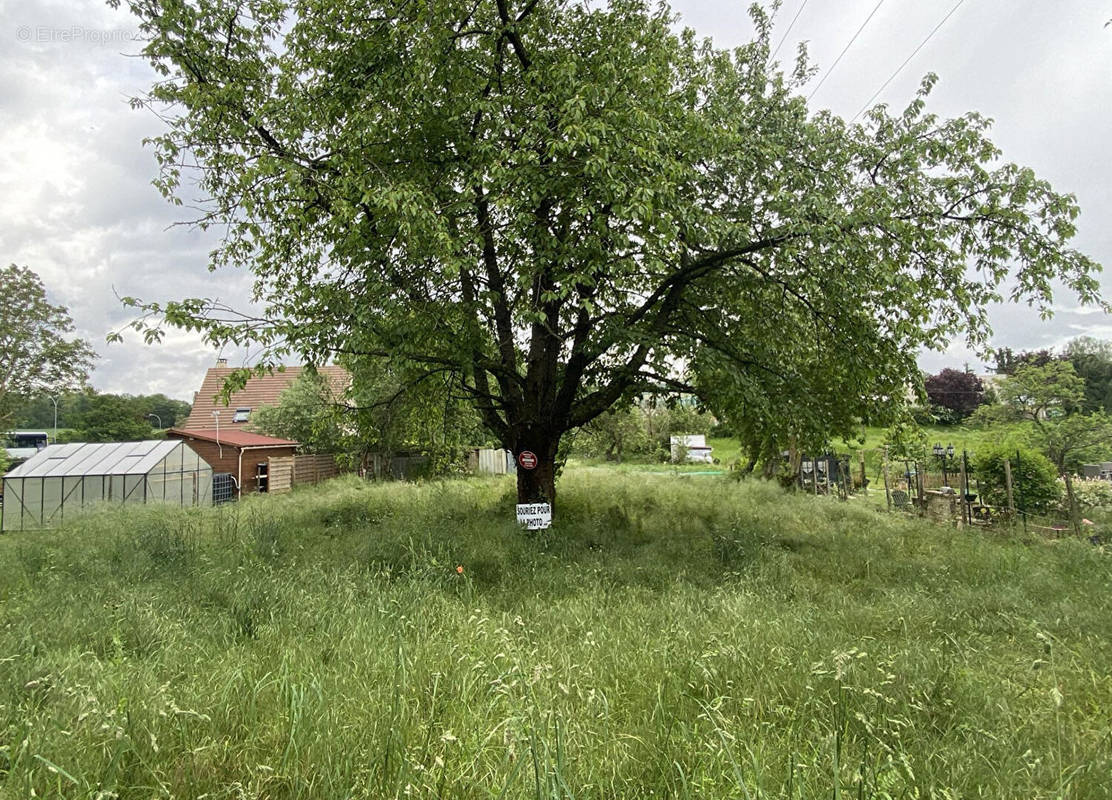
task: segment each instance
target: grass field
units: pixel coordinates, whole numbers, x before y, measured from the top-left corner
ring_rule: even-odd
[[[959,460],[963,451],[968,451],[971,461],[977,452],[1004,442],[1017,443],[1023,441],[1030,427],[1030,422],[999,424],[984,428],[959,425],[949,426],[921,426],[921,430],[928,447],[936,443],[944,446],[953,445]],[[855,464],[858,450],[865,451],[868,474],[872,478],[879,478],[883,451],[888,433],[887,429],[871,427],[864,430],[864,443],[857,440],[836,443],[833,449],[840,453],[850,453]],[[924,466],[935,472],[940,471],[940,463],[932,458]]]
[[[935,527],[849,503],[784,494],[768,484],[579,468],[561,480],[556,529],[531,535],[515,530],[511,482],[499,479],[367,486],[351,479],[229,508],[186,511],[149,508],[94,513],[59,531],[0,536],[0,797],[133,798],[644,798],[1112,798],[1112,555],[1088,544]]]
[[[568,467],[573,470],[584,467],[601,467],[618,472],[650,472],[680,474],[687,473],[726,473],[736,464],[740,456],[740,445],[736,439],[707,437],[706,442],[712,449],[713,464],[699,463],[684,463],[674,464],[667,461],[656,461],[641,455],[627,456],[621,464],[598,457],[586,457],[576,454],[568,460]]]

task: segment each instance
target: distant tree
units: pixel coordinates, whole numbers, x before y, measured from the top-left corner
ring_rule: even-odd
[[[80,387],[87,379],[95,354],[87,341],[66,336],[74,330],[67,308],[49,303],[42,281],[32,270],[14,264],[0,269],[0,355],[0,430],[9,427],[16,411],[32,397],[59,392]]]
[[[1079,337],[1069,342],[1066,346],[1062,357],[1072,364],[1076,373],[1083,379],[1085,384],[1082,410],[1087,413],[1102,410],[1112,411],[1112,342],[1091,337]]]
[[[965,419],[980,405],[984,402],[984,385],[980,378],[972,372],[945,368],[937,374],[928,376],[924,382],[924,387],[931,405],[947,411],[945,422],[950,423],[958,422]]]
[[[116,442],[137,441],[152,438],[153,429],[131,398],[110,394],[92,394],[86,396],[74,426],[76,440],[91,442]]]
[[[150,395],[138,395],[133,398],[144,418],[152,414],[157,417],[163,428],[169,428],[184,420],[190,415],[191,405],[186,402],[170,398],[161,393]],[[154,424],[158,423],[154,420],[150,420]]]
[[[91,387],[87,386],[81,391],[64,394],[58,400],[59,407],[58,412],[59,424],[62,429],[69,429],[74,432],[70,437],[69,441],[76,441],[75,435],[77,430],[80,426],[83,415],[90,409],[92,400],[98,393]],[[51,415],[53,412],[52,405],[46,397],[46,405],[51,406]],[[44,421],[43,425],[52,424]]]
[[[23,403],[13,414],[11,418],[11,427],[22,429],[40,429],[49,430],[53,424],[55,408],[50,396],[40,395]],[[65,392],[54,396],[58,406],[58,418],[60,427],[66,427],[67,411],[67,403],[72,404],[75,392]]]
[[[1022,417],[1040,424],[1049,417],[1060,417],[1080,409],[1084,398],[1085,385],[1069,361],[1052,360],[1040,366],[1032,364],[1019,366],[1011,376],[1002,382],[999,393],[1002,402],[1010,406]]]
[[[1017,369],[1023,366],[1044,366],[1057,358],[1051,350],[1045,349],[1015,352],[1010,347],[998,348],[994,351],[995,359],[995,366],[994,370],[997,374],[1008,375],[1014,374]]]
[[[1071,476],[1087,457],[1104,457],[1112,447],[1112,418],[1102,410],[1084,414],[1082,410],[1086,397],[1086,382],[1075,373],[1072,362],[1065,360],[1055,360],[1043,366],[1026,366],[1018,368],[1003,384],[1001,394],[1006,403],[1033,423],[1032,442],[1040,447],[1065,481],[1071,517],[1077,527],[1077,507]]]
[[[663,419],[664,425],[658,427],[660,441],[664,444],[668,443],[671,436],[699,434],[705,435],[709,434],[715,422],[714,416],[704,409],[696,402],[694,397],[688,395],[677,399],[670,404],[665,403],[668,412]]]
[[[1001,425],[1018,422],[1025,419],[1022,413],[1010,405],[1002,402],[987,403],[978,407],[966,420],[966,424],[974,427],[986,429]]]
[[[389,455],[404,451],[420,452],[430,456],[433,472],[453,471],[461,464],[467,448],[489,445],[495,441],[468,397],[460,374],[452,370],[428,371],[410,364],[370,356],[355,356],[344,361],[352,375],[352,389],[347,400],[361,451]]]
[[[1032,437],[1034,443],[1039,445],[1062,475],[1078,471],[1083,463],[1092,460],[1105,460],[1112,451],[1112,416],[1101,410],[1090,414],[1075,413],[1056,420],[1043,421],[1038,424]]]
[[[130,416],[149,421],[153,425],[161,424],[164,429],[172,426],[189,416],[190,404],[169,398],[162,394],[150,395],[117,395],[128,407]],[[49,396],[38,396],[21,407],[14,416],[14,427],[49,429],[53,424],[55,408]],[[82,414],[89,409],[89,398],[96,396],[98,392],[88,388],[81,392],[66,392],[55,397],[58,405],[57,416],[60,428],[75,428],[79,424]],[[148,414],[154,414],[159,419],[149,419]]]
[[[581,449],[592,455],[598,455],[621,464],[626,456],[633,453],[643,453],[655,444],[648,431],[646,415],[638,404],[632,404],[626,407],[616,407],[609,410],[586,425],[582,430],[581,440],[577,444],[577,450]]]
[[[252,416],[251,428],[259,433],[297,441],[306,453],[345,453],[355,447],[353,416],[340,398],[335,396],[328,381],[316,371],[306,370],[279,396],[277,405],[260,407]]]
[[[1112,418],[1102,410],[1088,414],[1076,413],[1057,419],[1038,422],[1033,437],[1033,442],[1041,447],[1064,480],[1071,519],[1076,531],[1080,530],[1078,509],[1073,482],[1073,473],[1077,472],[1086,460],[1104,460],[1112,449]]]

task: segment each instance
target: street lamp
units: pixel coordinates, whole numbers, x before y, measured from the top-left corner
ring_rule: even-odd
[[[955,453],[955,449],[951,442],[945,449],[940,443],[936,443],[932,449],[933,454],[939,459],[943,473],[944,485],[948,487],[947,459],[952,459]]]
[[[54,443],[57,443],[57,430],[58,408],[57,399],[53,396],[48,397],[50,398],[54,406],[54,418],[53,435]]]
[[[154,413],[149,413],[145,416],[151,419],[151,417],[155,418],[158,424],[158,429],[162,429],[162,425],[160,416]]]

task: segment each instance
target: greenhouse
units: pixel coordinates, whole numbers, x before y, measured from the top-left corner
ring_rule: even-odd
[[[185,442],[174,440],[155,440],[138,442],[97,444],[79,443],[48,446],[3,477],[2,531],[12,531],[51,527],[61,523],[65,516],[95,503],[139,503],[164,502],[182,506],[211,505],[212,469]]]

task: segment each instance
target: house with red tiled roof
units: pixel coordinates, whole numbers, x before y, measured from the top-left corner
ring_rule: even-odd
[[[177,428],[182,431],[215,430],[218,426],[222,432],[248,428],[253,413],[263,406],[276,406],[282,392],[293,384],[306,368],[299,366],[290,366],[270,374],[249,377],[244,388],[231,394],[227,401],[221,396],[225,380],[236,370],[228,366],[226,359],[220,359],[215,367],[208,369],[200,388],[195,394],[190,416]],[[348,370],[340,366],[320,366],[316,370],[325,380],[338,399],[345,394],[352,380]]]

